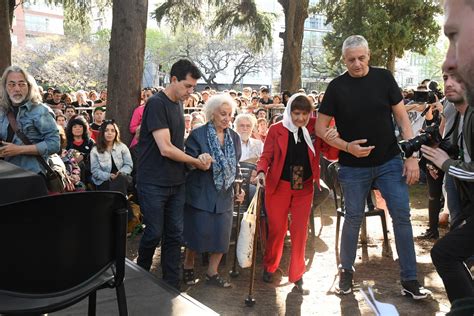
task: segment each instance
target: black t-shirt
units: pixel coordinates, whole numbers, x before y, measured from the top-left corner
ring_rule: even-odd
[[[260,103],[264,105],[273,104],[273,100],[270,98],[266,99],[268,100],[266,101],[262,98],[260,98],[259,100],[259,104]]]
[[[100,124],[100,125],[94,122],[90,124],[90,129],[95,131],[99,131],[102,124]]]
[[[90,101],[86,101],[86,103],[84,104],[79,105],[78,101],[75,101],[71,103],[72,106],[77,107],[90,107],[92,106],[92,102]]]
[[[326,90],[319,112],[335,118],[337,129],[342,139],[348,142],[359,139],[367,139],[366,143],[360,146],[376,146],[368,157],[358,158],[341,150],[339,154],[339,162],[343,165],[357,167],[368,167],[380,165],[391,159],[400,152],[394,132],[394,127],[392,119],[392,107],[402,101],[402,96],[395,80],[389,70],[370,67],[368,74],[360,78],[351,77],[347,72],[331,81]]]
[[[78,151],[84,155],[84,156],[88,156],[95,145],[95,143],[93,139],[92,138],[88,138],[88,139],[83,141],[81,145],[77,145],[72,141],[68,141],[66,148],[67,150],[72,149],[74,149]]]
[[[175,161],[162,156],[153,136],[152,132],[159,129],[169,129],[170,133],[171,143],[181,150],[184,150],[184,133],[185,129],[183,107],[181,103],[176,103],[170,100],[163,91],[162,91],[149,98],[143,114],[138,147],[139,156],[137,170],[137,183],[144,183],[153,184],[161,186],[173,186],[183,184],[185,180],[184,171],[184,163]]]

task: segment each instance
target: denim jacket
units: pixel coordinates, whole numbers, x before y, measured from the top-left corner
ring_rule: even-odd
[[[58,128],[55,121],[53,113],[50,108],[43,104],[35,104],[27,102],[20,106],[16,119],[18,127],[33,144],[35,144],[40,155],[47,159],[49,155],[59,152],[60,148],[60,138]],[[17,155],[19,156],[6,157],[5,160],[22,168],[37,173],[44,172],[43,168],[34,155]],[[0,110],[0,139],[7,140],[9,120],[6,113]],[[15,132],[12,143],[19,145],[24,145]]]
[[[130,152],[128,148],[125,144],[121,143],[115,143],[112,148],[112,152],[104,151],[104,153],[99,153],[96,146],[93,148],[90,154],[90,158],[92,178],[92,182],[96,185],[100,185],[105,181],[110,180],[110,176],[112,168],[112,156],[117,169],[122,174],[128,175],[132,172],[133,164]]]

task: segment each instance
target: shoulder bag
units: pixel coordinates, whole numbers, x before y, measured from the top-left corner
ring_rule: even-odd
[[[42,156],[34,156],[38,161],[44,168],[46,172],[46,182],[49,193],[63,193],[65,190],[67,178],[66,172],[56,167],[58,159],[55,159],[54,154],[48,159],[48,163]],[[10,110],[7,115],[9,123],[13,130],[25,145],[31,145],[33,144],[26,136],[18,127],[13,111]],[[53,168],[50,166],[49,161],[55,167]]]

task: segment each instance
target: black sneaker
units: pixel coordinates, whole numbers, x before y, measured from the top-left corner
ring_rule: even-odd
[[[429,291],[425,289],[421,286],[417,280],[411,280],[407,281],[401,281],[402,288],[401,293],[401,294],[405,296],[410,294],[412,298],[416,300],[423,299],[427,297],[429,293]]]
[[[297,293],[301,295],[309,295],[310,293],[311,292],[307,289],[303,287],[303,280],[302,278],[300,279],[294,283],[295,285],[292,290],[292,292]]]
[[[430,240],[435,240],[439,238],[439,232],[428,229],[429,230],[427,230],[419,236],[418,237],[419,239]]]
[[[264,282],[268,283],[272,283],[273,281],[273,273],[269,272],[265,269],[264,269],[262,278]]]
[[[187,285],[195,285],[196,283],[196,279],[194,269],[184,269],[183,267],[183,282]]]
[[[336,288],[337,293],[340,294],[347,294],[351,293],[352,289],[353,272],[341,269],[339,275],[339,284]]]

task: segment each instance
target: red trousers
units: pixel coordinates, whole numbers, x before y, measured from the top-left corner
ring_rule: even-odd
[[[289,269],[289,281],[294,283],[300,279],[306,270],[305,261],[305,250],[307,235],[307,228],[313,197],[313,180],[305,181],[303,190],[292,190],[290,186],[290,182],[281,180],[279,182],[277,188],[273,194],[269,194],[265,193],[265,204],[267,212],[268,228],[268,237],[266,245],[264,260],[264,266],[267,271],[272,273],[276,271],[279,265],[282,256],[284,241],[288,227],[288,214],[291,214],[290,226],[291,244],[291,253]]]

